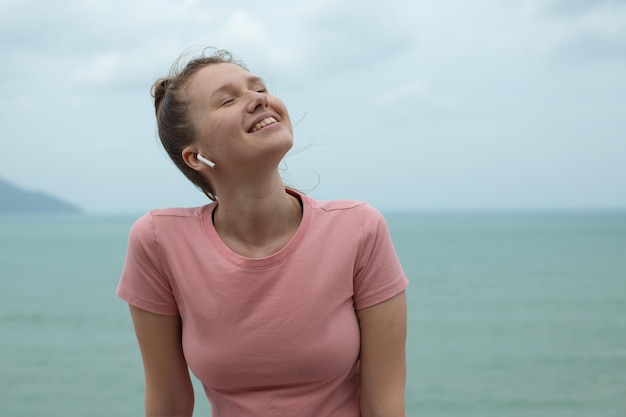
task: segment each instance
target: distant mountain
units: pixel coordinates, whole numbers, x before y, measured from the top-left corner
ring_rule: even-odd
[[[57,198],[41,193],[22,190],[14,186],[0,178],[0,213],[77,213],[81,212],[80,208]]]

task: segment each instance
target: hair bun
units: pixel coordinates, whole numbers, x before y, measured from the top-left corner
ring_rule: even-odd
[[[153,85],[151,93],[154,98],[155,110],[158,111],[159,106],[165,95],[169,86],[170,86],[172,82],[172,78],[161,78],[156,81]]]

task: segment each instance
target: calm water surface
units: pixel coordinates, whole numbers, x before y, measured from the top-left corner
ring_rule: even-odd
[[[408,288],[409,308],[407,407],[408,416],[472,417],[477,416],[626,417],[626,212],[591,213],[385,213],[399,254],[412,285]],[[124,257],[128,230],[136,216],[4,216],[0,218],[0,417],[143,416],[143,371],[126,305],[114,296]],[[209,415],[209,407],[198,385],[195,416]]]

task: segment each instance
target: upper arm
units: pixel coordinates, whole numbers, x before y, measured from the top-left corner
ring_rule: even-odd
[[[405,417],[404,395],[406,380],[406,355],[405,351],[406,337],[406,299],[405,292],[403,291],[390,299],[370,307],[357,311],[361,335],[360,374],[361,372],[361,412],[364,417]]]
[[[193,411],[194,395],[187,365],[182,349],[181,321],[179,316],[158,315],[131,305],[130,310],[143,361],[146,384],[145,406],[146,410],[146,416],[191,416]]]

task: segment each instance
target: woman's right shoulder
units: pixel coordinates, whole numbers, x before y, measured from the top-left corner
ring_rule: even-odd
[[[150,238],[155,239],[157,230],[166,232],[175,231],[181,227],[186,223],[192,222],[195,224],[201,220],[203,211],[207,206],[202,207],[184,208],[173,208],[153,209],[140,216],[133,224],[130,230],[131,237],[144,238]]]

